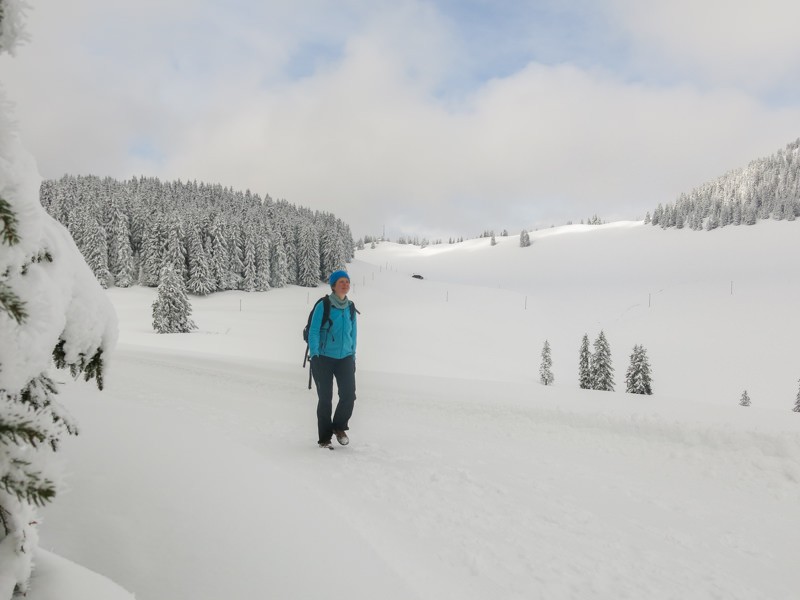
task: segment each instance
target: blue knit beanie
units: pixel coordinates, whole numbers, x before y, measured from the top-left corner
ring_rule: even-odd
[[[330,275],[329,279],[329,283],[332,288],[339,279],[343,278],[350,279],[350,278],[347,272],[343,270],[337,270]]]

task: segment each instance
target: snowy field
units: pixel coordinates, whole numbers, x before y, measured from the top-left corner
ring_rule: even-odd
[[[117,582],[141,600],[347,597],[351,600],[539,599],[795,599],[800,588],[800,414],[791,412],[800,379],[797,338],[800,327],[800,225],[765,221],[754,227],[731,227],[706,233],[657,229],[633,223],[555,228],[531,233],[533,246],[519,249],[518,236],[422,248],[385,243],[361,252],[349,267],[359,310],[358,398],[351,426],[351,445],[332,452],[316,448],[315,393],[307,389],[301,332],[313,300],[327,291],[292,287],[261,294],[229,292],[192,300],[198,332],[157,336],[150,326],[154,289],[108,290],[120,318],[120,341],[102,393],[83,383],[69,383],[61,398],[82,426],[81,436],[65,441],[66,491],[42,513],[41,547]],[[131,597],[44,554],[29,597],[35,600],[114,600]],[[577,389],[578,349],[584,332],[593,341],[602,328],[612,346],[617,393]],[[634,343],[646,346],[654,372],[654,396],[624,395],[624,375]],[[552,345],[555,387],[538,385],[539,356],[545,339]],[[748,409],[737,405],[745,388],[754,402]]]

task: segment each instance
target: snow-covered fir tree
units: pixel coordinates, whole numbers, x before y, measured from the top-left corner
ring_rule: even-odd
[[[326,279],[329,274],[336,270],[344,268],[346,260],[345,253],[345,249],[338,231],[335,221],[332,217],[327,217],[322,220],[320,235],[320,262],[321,270],[319,276],[320,279]]]
[[[630,358],[630,364],[626,374],[626,393],[652,395],[652,386],[651,369],[645,348],[641,345],[635,345]]]
[[[270,270],[271,268],[270,283],[271,287],[278,288],[287,286],[289,277],[288,270],[288,263],[283,239],[281,233],[276,233],[275,238],[275,243],[272,245],[270,259]]]
[[[37,508],[55,499],[59,469],[53,458],[63,436],[76,433],[77,428],[58,402],[56,368],[65,368],[102,387],[104,359],[116,340],[116,318],[110,303],[66,229],[48,216],[39,200],[39,178],[33,158],[22,148],[3,93],[0,89],[0,341],[0,514],[0,599],[10,599],[14,591],[25,594],[38,544]],[[24,3],[14,0],[0,0],[0,52],[10,52],[23,36]]]
[[[496,237],[495,236],[494,231],[492,231],[491,234],[490,245],[493,246],[497,245]]]
[[[342,264],[344,265],[352,261],[355,256],[355,245],[350,227],[340,219],[335,219],[337,230],[343,249]],[[437,243],[441,243],[440,239]]]
[[[134,284],[137,278],[137,270],[131,245],[128,218],[119,207],[115,207],[114,212],[113,224],[109,241],[108,259],[109,267],[116,287],[129,287]]]
[[[797,412],[800,413],[800,388],[799,386],[798,391],[795,403],[794,405],[793,412]]]
[[[301,227],[297,256],[298,256],[298,285],[308,287],[316,287],[320,281],[319,264],[320,266],[319,245],[317,241],[319,237],[311,224]]]
[[[242,278],[240,286],[240,290],[251,292],[256,289],[257,267],[256,244],[256,235],[254,227],[248,223],[242,230],[242,247],[243,267]]]
[[[164,225],[164,250],[162,256],[159,280],[160,281],[164,267],[171,267],[185,283],[188,276],[187,255],[184,243],[185,238],[183,225],[180,218],[177,214],[171,214],[166,219]]]
[[[190,317],[192,311],[183,280],[172,265],[168,264],[162,269],[160,282],[158,288],[156,301],[152,304],[153,328],[159,333],[187,333],[197,328],[195,324]]]
[[[225,227],[221,217],[217,214],[212,220],[208,230],[209,244],[209,265],[211,277],[217,291],[227,289],[226,285],[229,261],[228,250],[225,235]]]
[[[269,236],[263,233],[258,236],[256,248],[256,291],[263,292],[270,290],[270,284],[269,282],[271,273],[270,258],[271,250]]]
[[[579,385],[581,389],[592,389],[593,383],[591,369],[591,355],[588,335],[585,334],[582,339],[579,354]]]
[[[243,226],[241,223],[230,224],[226,227],[227,253],[229,260],[227,270],[227,276],[224,289],[241,289],[244,267]]]
[[[614,380],[613,376],[614,370],[612,363],[610,347],[602,329],[594,344],[594,351],[591,358],[591,369],[592,389],[603,391],[614,391]]]
[[[554,382],[554,376],[552,372],[552,365],[551,350],[548,339],[546,340],[543,347],[541,355],[541,360],[539,372],[540,376],[540,383],[544,385],[552,385]]]
[[[742,395],[739,401],[739,405],[741,406],[748,407],[751,405],[751,401],[747,391],[745,390]]]
[[[524,229],[521,231],[520,238],[520,247],[529,247],[531,244],[529,233],[525,230]]]
[[[154,219],[145,223],[143,227],[143,232],[140,250],[140,258],[139,262],[140,266],[139,281],[141,285],[150,287],[157,286],[162,260],[163,244],[161,236],[162,229],[160,220]]]
[[[199,224],[194,223],[190,228],[188,235],[188,275],[187,288],[188,292],[197,295],[207,295],[217,289],[216,282],[209,263],[206,251],[203,245]]]
[[[296,215],[289,215],[288,217],[279,221],[278,227],[283,226],[283,239],[285,243],[283,249],[286,259],[286,264],[287,284],[292,285],[297,284],[298,276],[297,246],[298,242],[298,219]],[[320,238],[320,248],[322,245],[322,241]]]
[[[108,248],[106,231],[98,221],[87,209],[79,213],[79,219],[74,221],[76,229],[79,233],[76,242],[88,265],[103,288],[107,287],[112,277],[108,267]]]

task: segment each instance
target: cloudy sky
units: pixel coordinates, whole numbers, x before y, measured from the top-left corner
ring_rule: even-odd
[[[637,218],[697,184],[773,152],[800,136],[800,45],[796,34],[800,5],[796,0],[515,0],[136,0],[32,0],[28,18],[29,41],[10,58],[0,58],[0,80],[15,109],[23,141],[36,157],[44,178],[71,173],[129,178],[135,174],[212,182],[331,212],[351,224],[355,236],[374,233],[473,236],[487,229],[512,231],[598,215],[607,220]]]

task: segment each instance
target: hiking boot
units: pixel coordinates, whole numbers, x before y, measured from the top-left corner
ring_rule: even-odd
[[[322,442],[318,442],[318,446],[321,448],[325,448],[328,449],[333,450],[333,448],[331,440],[329,440]]]
[[[349,439],[345,431],[341,430],[335,430],[334,433],[339,444],[341,445],[345,445],[349,444]]]

